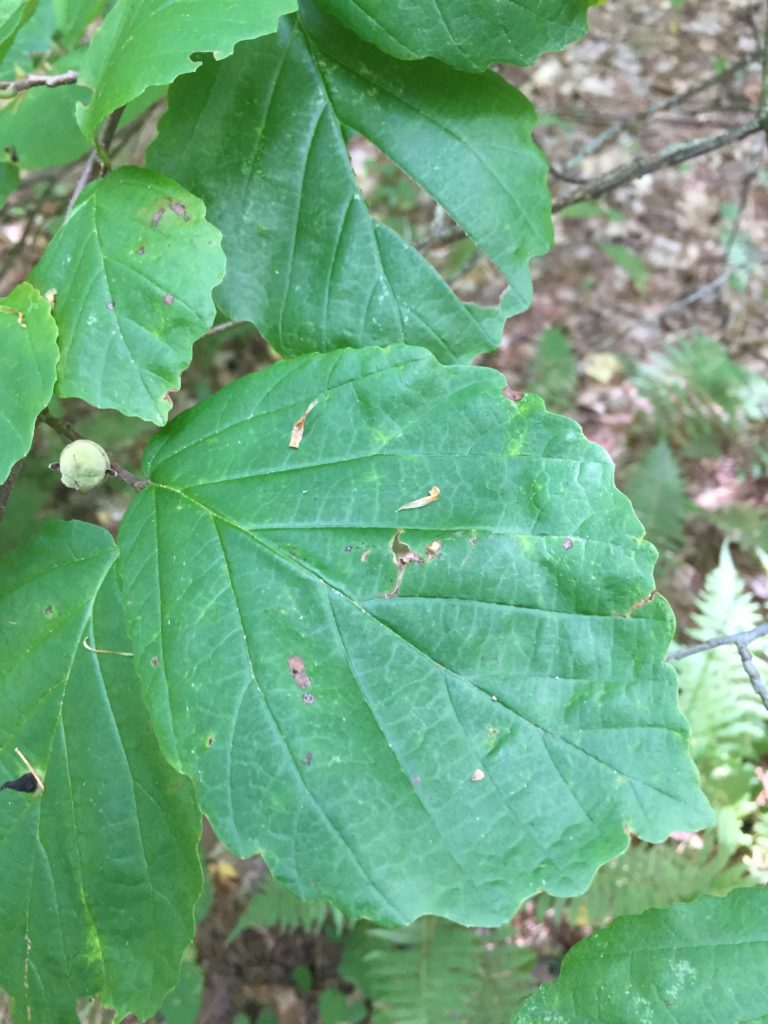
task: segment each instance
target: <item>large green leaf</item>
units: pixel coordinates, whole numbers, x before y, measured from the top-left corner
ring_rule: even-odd
[[[107,5],[107,0],[53,0],[56,29],[62,44],[67,47],[72,47],[78,42],[88,24],[98,15],[102,12]]]
[[[43,1024],[72,1023],[76,997],[98,994],[122,1016],[131,1010],[143,1019],[154,1013],[177,978],[181,956],[193,933],[193,912],[201,881],[197,845],[199,818],[189,785],[165,763],[152,736],[130,658],[86,651],[84,637],[94,647],[125,652],[126,640],[114,568],[117,551],[107,532],[85,523],[56,523],[0,561],[0,764],[5,780],[25,773],[17,748],[44,780],[44,792],[0,792],[0,872],[5,881],[0,892],[0,984],[16,999],[15,1020]]]
[[[14,463],[28,452],[31,445],[37,416],[48,403],[52,395],[59,352],[56,342],[57,330],[48,300],[29,284],[23,283],[0,301],[0,483],[6,479]]]
[[[679,904],[665,910],[651,910],[640,916],[620,918],[607,929],[577,944],[565,959],[562,974],[554,984],[544,986],[514,1015],[512,1024],[667,1024],[676,1020],[688,1024],[760,1024],[768,1010],[768,888],[739,889],[724,897],[705,896],[690,904]]]
[[[427,346],[444,363],[468,357],[497,345],[504,317],[527,307],[532,299],[528,258],[549,248],[551,231],[545,160],[530,138],[535,115],[524,97],[495,74],[469,75],[432,62],[404,63],[384,55],[333,22],[306,8],[301,21],[285,18],[276,35],[239,46],[227,62],[209,62],[171,88],[170,108],[150,155],[151,163],[205,199],[211,220],[223,230],[229,271],[216,300],[229,316],[254,322],[274,347],[285,354],[398,342]],[[501,312],[461,304],[428,263],[396,234],[371,218],[356,186],[345,143],[348,128],[365,134],[430,191],[500,267],[511,284]]]
[[[80,124],[84,133],[92,135],[102,120],[114,110],[139,96],[148,86],[165,85],[191,68],[193,54],[198,51],[210,51],[218,58],[227,56],[239,40],[255,38],[274,31],[280,16],[296,9],[296,0],[118,0],[93,38],[80,80],[94,90],[94,98],[88,106],[80,109]]]
[[[464,70],[481,70],[496,62],[530,64],[543,52],[560,49],[585,33],[587,28],[586,13],[591,0],[471,0],[387,0],[318,0],[321,6],[335,14],[361,36],[385,51],[402,59],[433,57]]]
[[[129,508],[121,533],[128,618],[145,693],[163,749],[173,764],[194,779],[201,804],[223,841],[239,855],[261,850],[278,878],[306,899],[326,898],[352,915],[402,922],[428,912],[475,924],[499,923],[537,889],[570,895],[585,890],[597,866],[627,847],[626,824],[652,842],[712,820],[685,749],[685,724],[677,709],[674,671],[663,661],[674,623],[663,600],[642,603],[652,589],[653,554],[627,501],[613,486],[613,466],[603,450],[585,440],[575,422],[547,413],[534,395],[516,404],[503,397],[504,378],[491,369],[440,366],[424,349],[395,348],[340,351],[283,362],[235,383],[178,418],[149,444],[144,468],[152,483]],[[291,448],[292,427],[313,400],[299,448]],[[442,488],[436,502],[398,512],[434,487]],[[393,545],[404,570],[398,590]]]
[[[54,237],[31,278],[41,289],[57,289],[55,315],[59,326],[61,354],[56,391],[64,397],[79,397],[97,407],[107,407],[160,424],[165,422],[171,402],[166,392],[179,386],[180,373],[190,362],[193,342],[210,326],[216,314],[210,292],[225,272],[219,232],[206,221],[204,204],[176,183],[144,169],[122,168],[86,188],[68,220]]]
[[[54,89],[32,89],[21,92],[12,102],[0,105],[0,147],[12,146],[20,166],[27,170],[55,166],[76,160],[89,149],[89,144],[79,131],[75,117],[76,102],[88,97],[88,90],[78,84]],[[50,62],[47,73],[56,74],[77,69],[81,58],[78,53],[66,55]]]
[[[0,0],[0,58],[5,57],[11,47],[18,32],[34,14],[39,0]]]

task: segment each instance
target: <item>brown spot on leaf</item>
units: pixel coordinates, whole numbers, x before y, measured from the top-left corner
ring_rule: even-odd
[[[471,778],[471,782],[477,782],[482,781],[485,777],[485,772],[481,769],[477,769],[472,773]]]
[[[346,553],[347,552],[351,552],[353,550],[353,546],[351,545],[346,545],[344,549]]]
[[[648,595],[634,602],[630,607],[626,613],[614,613],[614,617],[620,617],[627,618],[642,607],[654,600],[657,593],[655,587]]]
[[[209,735],[207,738],[206,743],[209,748],[213,745],[215,737],[213,735]]]
[[[112,311],[115,309],[115,302],[111,300],[106,304],[106,306],[107,310]]]
[[[512,401],[517,402],[521,401],[524,396],[524,392],[512,388],[510,385],[506,385],[502,392],[503,396]]]
[[[53,612],[53,608],[49,604],[44,610],[44,612],[45,616],[49,617],[51,616]]]
[[[428,561],[439,556],[443,546],[443,542],[436,539],[426,546],[426,555]]]
[[[372,549],[369,548],[364,550],[361,556],[361,562],[366,562],[367,559]]]
[[[315,698],[313,694],[308,692],[305,692],[302,697],[303,702],[307,704],[315,704]]]
[[[302,760],[302,763],[306,766],[310,766],[313,761],[313,756],[312,752],[308,752]]]
[[[561,547],[566,550],[569,550],[573,548],[573,541],[570,537],[566,537],[564,541],[562,542]]]
[[[158,656],[152,656],[150,660],[150,665],[153,667],[157,667],[159,663],[159,659]]]
[[[179,201],[171,201],[168,206],[172,212],[183,219],[185,222],[189,222],[190,218],[185,204]]]
[[[136,251],[137,256],[138,255],[144,255],[145,251],[145,247],[144,246],[140,246]]]
[[[152,228],[156,228],[160,221],[164,215],[165,211],[165,207],[161,206],[155,213],[152,218],[150,223]]]
[[[305,664],[300,656],[296,655],[288,658],[288,666],[295,683],[302,690],[308,689],[312,685],[311,680],[305,670]]]
[[[415,773],[412,777],[411,781],[414,786],[416,786],[420,784],[422,780],[420,775]]]
[[[175,301],[174,297],[170,294],[165,294],[163,298],[164,304],[168,306],[173,305],[174,301]]]

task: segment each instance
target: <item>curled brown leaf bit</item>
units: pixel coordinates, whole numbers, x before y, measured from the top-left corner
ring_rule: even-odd
[[[302,441],[304,432],[306,418],[308,415],[317,404],[317,398],[310,403],[310,404],[300,418],[296,422],[293,427],[289,444],[290,448],[298,449]]]
[[[441,492],[439,487],[434,486],[430,488],[428,495],[417,499],[413,501],[400,506],[396,511],[398,512],[406,510],[421,508],[435,501],[439,498]]]

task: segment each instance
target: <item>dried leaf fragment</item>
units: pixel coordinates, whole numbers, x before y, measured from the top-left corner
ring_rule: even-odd
[[[303,436],[306,418],[308,415],[317,404],[317,398],[310,403],[310,404],[300,418],[296,422],[293,427],[289,444],[290,448],[298,449],[301,443]]]
[[[429,489],[429,494],[399,507],[396,511],[399,512],[405,510],[420,508],[432,503],[438,499],[441,493],[439,487],[434,486]]]

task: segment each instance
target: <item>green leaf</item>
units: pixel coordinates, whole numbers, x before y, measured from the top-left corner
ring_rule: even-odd
[[[698,829],[712,819],[685,751],[685,724],[676,707],[675,672],[663,661],[674,623],[662,599],[637,605],[653,589],[653,554],[627,501],[613,486],[613,468],[604,450],[586,441],[575,422],[546,413],[536,396],[515,404],[503,397],[504,377],[489,369],[440,366],[424,349],[397,348],[339,351],[283,362],[236,382],[173,421],[147,448],[144,470],[153,483],[129,508],[120,533],[128,613],[146,698],[166,756],[195,781],[201,804],[221,839],[239,856],[261,850],[277,879],[305,899],[327,899],[352,916],[403,922],[429,912],[475,924],[497,924],[540,887],[561,895],[585,890],[597,866],[627,847],[625,824],[653,842],[675,829]],[[289,447],[293,426],[313,400],[299,450]],[[397,511],[435,487],[442,493],[425,507]]]
[[[58,358],[57,331],[48,300],[28,283],[22,283],[0,302],[0,483],[7,478],[13,465],[28,452],[31,446],[37,416],[48,403],[52,395]]]
[[[320,5],[337,16],[358,34],[388,53],[405,60],[434,57],[457,68],[472,71],[482,70],[495,63],[531,64],[542,52],[560,49],[583,35],[587,29],[588,0],[474,0],[470,5],[464,0],[436,0],[426,3],[408,0],[317,0]]]
[[[601,246],[602,251],[618,266],[622,268],[627,274],[638,292],[643,295],[646,290],[650,273],[646,262],[631,249],[620,244],[612,243],[606,243]]]
[[[224,263],[219,232],[206,221],[203,203],[174,182],[141,168],[125,167],[90,185],[83,193],[70,216],[49,245],[31,278],[42,290],[57,289],[55,315],[59,326],[61,354],[56,391],[62,397],[79,397],[97,407],[106,407],[159,424],[165,423],[171,403],[167,391],[179,388],[180,373],[190,362],[193,342],[208,329],[216,314],[210,291],[223,277]]]
[[[112,651],[127,650],[114,565],[117,551],[108,532],[88,524],[73,522],[53,525],[2,559],[0,566],[0,767],[3,779],[14,779],[26,770],[15,750],[21,751],[44,781],[44,792],[0,791],[0,870],[6,882],[0,893],[0,984],[16,999],[15,1020],[57,1024],[73,1020],[76,998],[96,994],[122,1016],[132,1011],[142,1019],[152,1015],[177,977],[181,955],[193,934],[193,912],[201,881],[197,844],[200,822],[189,785],[165,763],[150,732],[130,658],[86,651],[83,642]]]
[[[542,332],[536,340],[536,349],[530,367],[530,389],[541,396],[553,411],[564,411],[573,405],[578,374],[575,355],[568,336],[561,328],[553,326]]]
[[[164,1000],[160,1009],[165,1024],[195,1024],[201,1005],[204,983],[203,971],[197,962],[195,946],[191,946],[185,951],[177,984]]]
[[[305,8],[305,22],[285,18],[276,35],[239,46],[230,60],[216,64],[211,60],[171,88],[169,113],[164,119],[149,161],[205,199],[211,219],[223,231],[229,271],[216,301],[229,318],[252,321],[275,348],[284,354],[401,342],[428,347],[443,363],[466,359],[497,344],[505,317],[528,307],[532,298],[528,259],[550,247],[551,231],[545,160],[530,138],[535,114],[525,98],[495,74],[469,75],[432,62],[404,63],[385,56],[336,24]],[[367,136],[438,199],[503,271],[511,285],[499,310],[462,304],[424,259],[391,230],[372,219],[356,187],[345,144],[348,129]]]
[[[280,16],[296,9],[296,0],[177,0],[171,3],[160,0],[118,0],[91,41],[81,77],[81,82],[95,90],[90,105],[79,110],[80,125],[85,135],[93,135],[101,122],[113,111],[141,95],[148,86],[165,85],[190,69],[194,62],[190,55],[200,51],[212,52],[216,58],[227,57],[239,40],[255,38],[274,31]]]
[[[89,149],[89,144],[79,131],[75,118],[75,106],[78,101],[88,97],[88,90],[79,85],[69,85],[53,89],[39,88],[22,91],[13,101],[0,107],[0,140],[3,146],[12,146],[18,157],[19,165],[27,170],[56,166],[76,160]],[[65,55],[51,62],[47,73],[56,74],[78,69],[81,57],[78,53]]]
[[[8,53],[18,32],[34,14],[39,0],[0,0],[0,60]]]
[[[744,1024],[768,1012],[768,989],[764,981],[768,965],[768,888],[739,889],[724,897],[703,897],[693,903],[677,905],[667,910],[652,910],[638,917],[620,918],[605,930],[578,943],[565,958],[561,975],[553,984],[542,987],[513,1018],[513,1024],[649,1024],[667,1024],[671,1021],[697,1022],[715,1021],[719,1024]]]
[[[53,0],[53,6],[56,28],[59,34],[61,44],[68,48],[74,46],[80,39],[85,29],[104,9],[107,5],[107,0]]]
[[[642,459],[633,466],[624,490],[632,502],[638,515],[645,525],[649,538],[666,553],[680,547],[683,541],[684,522],[690,503],[687,497],[680,469],[666,440],[661,440],[646,452]]]

